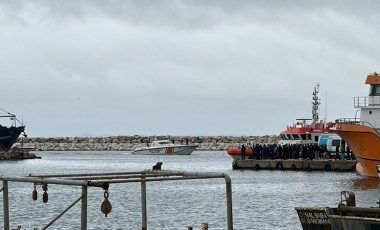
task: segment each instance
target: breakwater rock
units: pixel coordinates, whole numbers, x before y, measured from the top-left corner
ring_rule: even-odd
[[[240,146],[247,143],[277,143],[278,139],[278,135],[256,136],[143,136],[135,135],[133,136],[122,136],[100,137],[64,137],[44,138],[40,137],[32,138],[19,138],[18,143],[22,142],[35,147],[35,150],[42,151],[130,151],[138,147],[146,146],[146,145],[154,140],[173,140],[177,143],[185,142],[188,138],[189,143],[198,144],[199,146],[196,150],[227,150],[227,148]]]
[[[0,151],[0,160],[15,160],[34,159],[38,159],[41,158],[35,155],[35,154],[30,152],[29,150],[25,150],[17,148],[14,148],[8,151]]]

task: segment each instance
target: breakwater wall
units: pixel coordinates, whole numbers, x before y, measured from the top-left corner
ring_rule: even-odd
[[[100,137],[64,137],[44,138],[46,137],[19,138],[17,143],[24,143],[28,145],[32,145],[39,151],[130,151],[138,147],[146,146],[146,145],[154,140],[174,140],[175,143],[178,143],[185,142],[187,138],[190,144],[199,144],[198,150],[210,150],[214,151],[221,150],[227,150],[227,148],[240,146],[247,143],[259,143],[268,144],[277,143],[278,139],[278,135],[256,136],[143,136],[136,135],[132,136],[122,136]]]

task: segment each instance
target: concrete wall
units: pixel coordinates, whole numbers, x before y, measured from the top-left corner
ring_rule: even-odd
[[[36,150],[45,151],[96,151],[100,150],[103,151],[130,151],[138,147],[146,146],[146,145],[154,140],[161,140],[166,139],[171,140],[175,139],[175,143],[179,143],[188,137],[189,143],[199,144],[198,150],[226,150],[231,147],[236,147],[249,142],[260,143],[277,143],[278,139],[278,135],[258,136],[141,136],[135,135],[133,136],[123,136],[101,137],[67,137],[45,138],[40,137],[32,138],[19,138],[17,143],[21,143],[21,142],[35,146]]]

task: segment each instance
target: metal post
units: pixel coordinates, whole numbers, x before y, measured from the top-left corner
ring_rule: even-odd
[[[227,207],[227,218],[228,230],[233,230],[233,222],[232,205],[232,191],[231,180],[229,176],[230,175],[225,174],[224,175],[226,182],[226,189]]]
[[[82,185],[82,193],[81,216],[81,230],[87,230],[87,193],[88,187],[84,185]]]
[[[142,230],[147,230],[147,214],[146,197],[146,183],[145,181],[141,181],[141,198],[142,216]],[[145,176],[144,176],[140,178],[143,179],[145,179]]]
[[[8,230],[10,229],[9,224],[9,205],[8,188],[8,181],[4,180],[3,181],[3,199],[4,221],[4,230]]]

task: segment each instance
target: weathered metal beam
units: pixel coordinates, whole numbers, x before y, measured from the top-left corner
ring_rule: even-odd
[[[373,208],[357,207],[341,205],[341,206],[338,207],[340,212],[344,215],[346,214],[346,213],[350,215],[361,216],[360,214],[364,214],[364,216],[372,215],[375,216],[380,216],[380,208]]]
[[[4,224],[4,230],[8,230],[10,229],[9,222],[9,202],[8,185],[8,181],[4,180],[3,181],[3,208],[4,214],[3,212]]]
[[[230,176],[227,174],[223,174],[226,182],[226,190],[227,208],[227,220],[228,230],[233,230],[233,221],[232,204],[232,185]]]
[[[82,195],[81,212],[81,230],[86,230],[87,228],[87,213],[88,191],[88,187],[83,185],[82,188]]]
[[[82,178],[88,176],[97,176],[116,175],[124,175],[137,174],[141,174],[141,171],[133,171],[131,172],[120,172],[102,173],[88,173],[70,174],[47,174],[33,175],[29,175],[29,177],[50,178],[56,178],[73,177],[80,177]]]
[[[147,203],[146,186],[146,181],[142,180],[144,181],[141,181],[141,197],[142,219],[142,230],[147,230]],[[141,178],[144,179],[144,177]]]
[[[134,172],[104,173],[90,174],[71,174],[49,175],[36,175],[24,177],[0,177],[3,182],[3,186],[1,190],[3,191],[4,225],[4,230],[9,230],[9,210],[8,187],[8,181],[17,182],[22,182],[40,184],[51,184],[82,186],[82,196],[78,199],[45,227],[44,230],[51,225],[80,200],[82,200],[81,219],[81,230],[87,230],[87,193],[88,187],[100,187],[107,190],[111,183],[126,183],[141,182],[142,222],[142,229],[147,230],[147,213],[146,182],[183,180],[206,179],[211,179],[224,178],[226,182],[227,215],[227,220],[228,230],[233,230],[232,201],[232,191],[231,180],[229,175],[221,173],[205,173],[178,171],[156,170],[144,170],[146,171]]]

